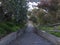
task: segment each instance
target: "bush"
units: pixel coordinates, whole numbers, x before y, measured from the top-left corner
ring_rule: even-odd
[[[5,34],[6,36],[6,31],[4,29],[0,28],[0,37],[4,36]]]
[[[35,16],[31,16],[29,20],[33,21],[33,23],[37,23],[37,18]]]
[[[11,27],[15,26],[14,25],[14,23],[10,22],[6,22],[7,25]]]
[[[9,23],[0,23],[0,28],[4,29],[7,33],[9,33],[17,31],[17,29],[21,28],[20,27],[13,24],[13,23],[7,22]]]
[[[14,32],[18,30],[19,29],[21,28],[18,26],[13,26],[12,28],[12,32]]]
[[[0,22],[0,27],[6,31],[7,31],[7,33],[13,32],[11,30],[11,26],[10,28],[7,24],[3,23],[1,24]]]
[[[22,25],[23,24],[19,25],[21,24],[18,25],[12,22],[0,22],[0,38],[6,35],[7,34],[11,33],[12,32],[16,32],[16,31],[24,26],[24,24]]]

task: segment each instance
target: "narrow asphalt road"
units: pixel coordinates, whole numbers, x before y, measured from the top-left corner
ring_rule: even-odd
[[[24,34],[20,37],[19,37],[15,40],[8,44],[9,45],[54,45],[52,43],[43,38],[39,36],[34,33],[33,32],[34,28],[33,25],[29,24],[26,30],[26,33]]]

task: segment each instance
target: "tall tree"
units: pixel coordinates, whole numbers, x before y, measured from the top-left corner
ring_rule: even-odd
[[[57,14],[56,16],[58,9],[59,6],[57,5],[59,4],[58,0],[57,1],[55,0],[50,0],[50,2],[43,1],[43,2],[37,5],[39,6],[37,7],[42,8],[48,11],[48,14],[49,12],[52,17],[52,19],[56,24],[57,20]]]
[[[2,1],[3,3],[4,9],[8,12],[12,12],[14,15],[16,23],[21,23],[19,24],[24,23],[26,22],[27,14],[27,5],[26,0],[4,0]]]

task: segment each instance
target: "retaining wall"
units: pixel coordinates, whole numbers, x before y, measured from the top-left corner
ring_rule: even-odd
[[[44,31],[40,30],[35,30],[35,34],[36,33],[40,36],[52,42],[53,43],[55,44],[53,45],[60,45],[60,38],[57,37]]]
[[[19,36],[21,36],[24,32],[24,30],[19,30],[18,32],[14,32],[6,36],[0,40],[0,45],[6,45],[10,43],[10,42],[14,40]]]

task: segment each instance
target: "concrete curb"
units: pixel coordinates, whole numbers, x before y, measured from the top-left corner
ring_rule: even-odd
[[[6,45],[10,43],[10,42],[14,40],[19,36],[21,36],[24,32],[24,30],[20,30],[18,34],[18,32],[14,32],[8,35],[0,40],[0,45]]]
[[[35,33],[44,38],[52,42],[53,43],[55,44],[53,45],[60,45],[60,38],[57,37],[44,31],[39,30],[35,30]]]
[[[13,40],[17,39],[16,38],[16,32],[14,32],[5,37],[1,39],[0,44],[1,45],[6,45]]]

